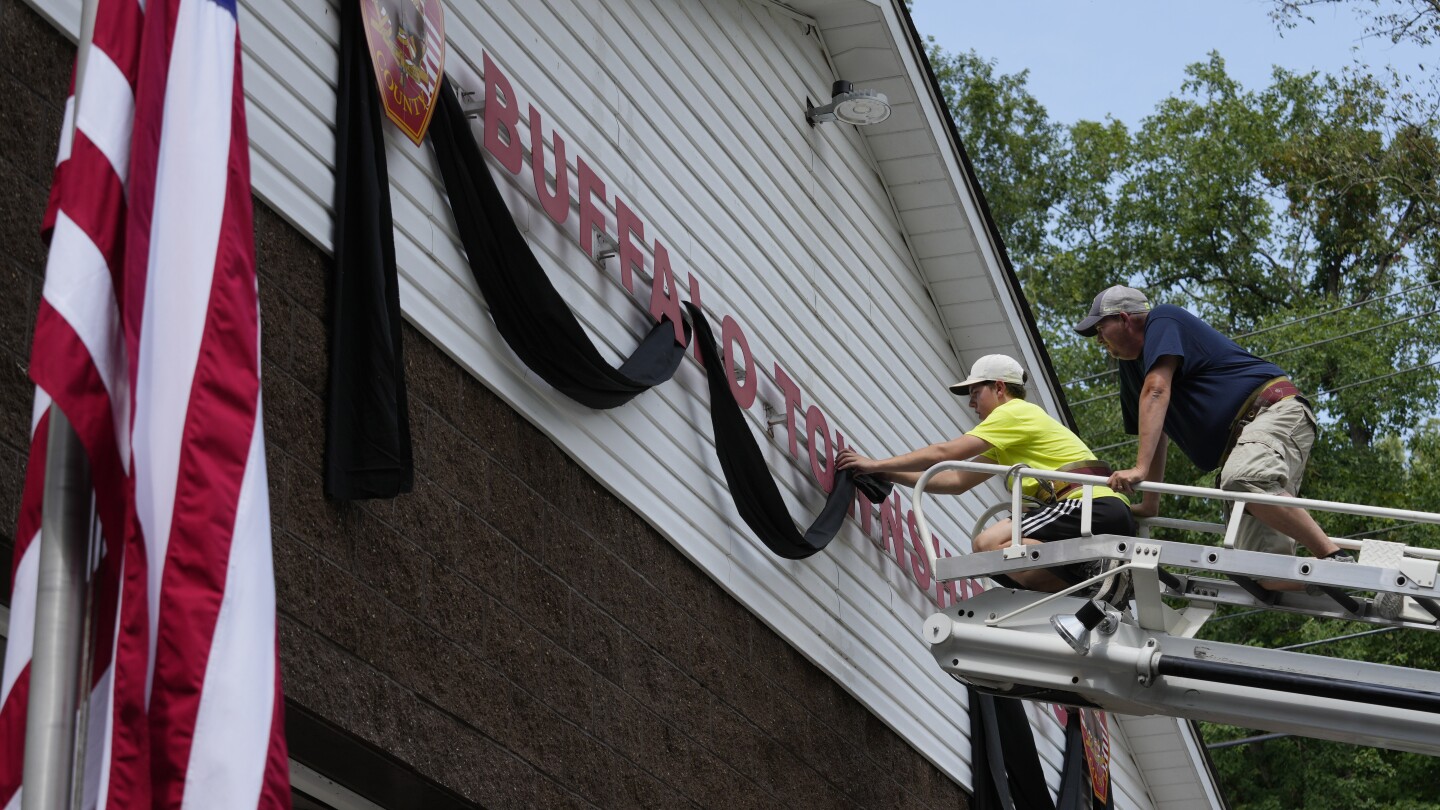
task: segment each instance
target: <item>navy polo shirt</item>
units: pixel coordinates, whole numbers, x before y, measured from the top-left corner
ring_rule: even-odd
[[[1152,308],[1145,326],[1145,343],[1141,359],[1119,362],[1122,413],[1127,434],[1138,434],[1138,403],[1144,377],[1161,357],[1174,356],[1180,359],[1171,388],[1171,396],[1163,431],[1203,472],[1217,468],[1227,441],[1231,423],[1252,392],[1272,378],[1286,375],[1279,366],[1254,356],[1185,309],[1172,305],[1162,305]]]

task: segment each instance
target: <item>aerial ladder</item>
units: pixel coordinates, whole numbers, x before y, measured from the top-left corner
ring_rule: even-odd
[[[938,664],[953,676],[986,693],[1143,716],[1158,714],[1440,756],[1440,672],[1196,639],[1199,630],[1221,604],[1420,630],[1440,630],[1440,551],[1378,540],[1332,539],[1343,548],[1360,552],[1357,563],[1248,551],[1233,546],[1247,502],[1440,525],[1440,514],[1159,483],[1141,483],[1139,490],[1228,502],[1225,524],[1162,518],[1143,519],[1138,537],[1091,533],[1093,487],[1107,483],[1099,476],[969,462],[943,462],[924,473],[916,484],[912,507],[931,569],[940,582],[985,577],[1094,561],[1115,561],[1106,571],[1054,594],[995,587],[928,617],[921,632]],[[1021,514],[1023,477],[1082,485],[1081,537],[1049,543],[1021,545],[1020,520],[1012,520],[1012,543],[999,550],[936,559],[930,527],[924,514],[925,488],[935,474],[948,470],[1009,474],[1011,500],[982,514],[976,531],[1000,510]],[[1097,582],[1126,571],[1133,580],[1134,598],[1127,606],[1112,606],[1081,595]],[[1154,527],[1223,534],[1221,545],[1204,545],[1151,538]],[[1261,585],[1269,580],[1295,583],[1299,590],[1270,590]]]

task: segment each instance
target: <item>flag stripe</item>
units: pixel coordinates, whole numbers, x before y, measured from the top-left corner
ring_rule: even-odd
[[[28,707],[30,676],[29,649],[11,690],[0,704],[0,736],[6,743],[0,750],[0,800],[9,799],[5,807],[18,806],[23,768],[23,763],[26,711]],[[7,652],[7,659],[13,653]]]
[[[240,492],[223,601],[216,622],[204,684],[194,720],[194,733],[182,808],[255,808],[262,790],[274,716],[275,665],[273,656],[277,639],[273,616],[254,615],[253,606],[274,601],[271,553],[268,540],[268,494],[265,487],[263,428],[256,424]]]
[[[269,762],[285,748],[273,725],[279,695],[268,499],[260,424],[259,329],[240,52],[234,9],[205,0],[152,0],[148,13],[166,16],[172,42],[161,121],[144,142],[137,126],[136,165],[153,162],[154,182],[146,202],[150,208],[144,268],[126,266],[130,285],[144,279],[143,311],[138,313],[136,447],[145,446],[146,462],[136,459],[137,512],[149,559],[153,638],[149,699],[153,801],[164,806],[255,807],[270,777]],[[142,86],[138,115],[146,115],[150,100]],[[141,57],[148,65],[152,40]]]
[[[124,179],[116,174],[106,156],[92,143],[84,132],[76,132],[72,156],[64,168],[67,174],[72,172],[88,180],[70,191],[65,213],[93,244],[94,250],[102,256],[112,276],[110,286],[105,292],[112,294],[118,288],[123,268],[124,222],[115,217],[113,212],[125,210]]]
[[[37,331],[59,326],[72,330],[83,345],[84,354],[76,356],[67,364],[73,368],[82,364],[94,366],[102,388],[83,392],[89,396],[104,397],[106,405],[127,395],[124,376],[125,363],[123,348],[119,341],[120,319],[110,272],[103,254],[85,231],[78,226],[65,209],[57,215],[51,250],[51,270],[47,272],[42,295],[43,299],[41,314],[37,318]],[[40,384],[58,397],[65,386],[59,383],[71,370],[42,370],[34,374],[53,381],[50,385]],[[36,350],[50,353],[49,334],[39,334],[36,340]],[[59,320],[49,320],[48,307]]]
[[[48,443],[48,429],[50,396],[37,386],[32,408],[30,453],[27,459],[26,476],[17,524],[15,553],[12,568],[12,581],[24,555],[28,552],[30,544],[37,538],[41,526],[44,465]],[[11,625],[16,623],[14,612],[16,605],[12,602]]]
[[[188,400],[175,472],[164,469],[174,503],[167,540],[150,542],[154,559],[165,559],[156,609],[156,659],[151,696],[152,734],[162,724],[199,731],[200,697],[210,677],[227,677],[220,662],[211,662],[212,644],[219,644],[221,597],[249,584],[226,582],[241,557],[237,522],[242,480],[263,470],[249,465],[259,391],[257,318],[252,245],[234,243],[237,233],[251,234],[249,190],[230,181],[243,178],[247,151],[243,127],[232,127],[238,60],[233,17],[210,2],[180,3],[167,99],[186,99],[184,106],[166,105],[158,163],[152,243],[170,250],[151,250],[149,289],[175,297],[148,301],[146,306],[208,314],[208,321],[148,317],[142,335],[139,386],[174,392],[155,399]],[[252,806],[258,797],[266,734],[253,751],[256,766],[245,790],[229,783],[218,793],[199,786],[227,775],[234,780],[244,769],[236,763],[214,762],[209,749],[193,752],[191,736],[157,734],[152,766],[157,801],[167,806],[236,793]],[[269,704],[258,708],[241,699],[247,685],[228,684],[218,692],[237,725],[269,718]],[[205,53],[231,53],[235,62],[206,61],[207,71],[183,70]],[[187,83],[210,88],[231,88],[232,95],[205,94],[210,104],[191,104],[197,93]],[[147,366],[150,345],[164,350],[164,366]],[[162,229],[187,222],[186,242]],[[199,172],[214,173],[195,185],[205,193],[196,195],[190,179]],[[195,270],[207,255],[212,272],[207,279]],[[185,784],[187,773],[197,781],[198,794],[189,793]],[[156,457],[151,472],[159,472],[168,458]],[[179,368],[191,355],[194,344],[193,369]],[[224,665],[245,668],[242,662],[226,661]],[[186,179],[166,186],[166,178]]]
[[[97,43],[97,47],[91,50],[86,67],[77,126],[105,156],[117,175],[122,178],[128,177],[130,140],[134,116],[134,98],[130,80],[119,65]]]
[[[57,162],[42,232],[51,242],[30,370],[37,387],[31,458],[16,539],[11,617],[15,628],[33,624],[48,405],[51,398],[65,412],[89,457],[104,545],[93,576],[95,644],[81,800],[85,806],[289,806],[259,379],[259,323],[239,35],[233,2],[204,0],[98,0],[95,40],[86,56],[79,110],[71,99]],[[19,802],[31,635],[13,629],[0,704],[0,807]]]
[[[136,509],[149,563],[150,638],[156,638],[162,575],[171,537],[181,451],[192,385],[206,319],[223,201],[223,155],[217,159],[215,150],[228,148],[228,138],[221,135],[215,119],[222,110],[224,123],[229,125],[228,92],[221,111],[209,96],[215,86],[212,76],[198,82],[206,68],[191,65],[196,55],[185,51],[183,60],[168,52],[169,36],[156,36],[156,29],[173,30],[168,17],[194,3],[150,2],[146,49],[142,56],[144,69],[166,78],[138,111],[148,123],[137,123],[137,182],[149,180],[148,200],[132,194],[133,213],[143,228],[131,234],[145,243],[142,263],[137,263],[139,246],[132,246],[126,276],[132,290],[143,279],[139,330],[134,428]],[[147,671],[147,695],[153,680],[155,648],[152,644]],[[186,106],[194,106],[197,129],[186,129]]]
[[[36,341],[44,340],[47,350],[33,352],[30,371],[32,380],[49,394],[64,412],[88,456],[100,520],[112,537],[123,537],[125,507],[124,472],[115,430],[116,422],[121,418],[111,406],[100,371],[94,363],[88,362],[85,340],[70,327],[72,323],[51,307],[48,299],[42,298],[36,320]],[[62,227],[63,215],[56,231]],[[43,491],[36,496],[43,499]],[[44,460],[41,456],[42,474]]]

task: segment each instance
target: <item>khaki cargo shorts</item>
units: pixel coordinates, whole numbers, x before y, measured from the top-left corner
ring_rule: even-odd
[[[1304,403],[1294,397],[1278,402],[1262,411],[1241,433],[1236,444],[1221,470],[1219,487],[1231,491],[1298,496],[1304,473],[1316,436],[1317,419]],[[1235,546],[1240,549],[1294,555],[1297,546],[1293,539],[1266,526],[1247,513],[1242,519]]]

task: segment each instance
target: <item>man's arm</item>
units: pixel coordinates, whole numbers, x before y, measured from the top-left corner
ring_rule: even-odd
[[[933,494],[960,494],[968,491],[993,476],[993,473],[987,473],[959,470],[947,470],[932,477],[926,491]],[[913,488],[923,473],[913,472],[886,473],[885,478],[896,484]],[[973,460],[985,463],[994,463],[990,458],[978,457]]]
[[[838,468],[877,475],[895,483],[913,487],[923,472],[936,464],[946,461],[970,459],[990,451],[993,447],[987,441],[970,435],[963,435],[950,441],[934,444],[902,455],[884,459],[872,459],[860,455],[848,447],[841,451],[836,460]],[[932,479],[931,491],[954,494],[966,491],[988,478],[990,474],[956,471],[946,471]]]
[[[1148,482],[1163,482],[1169,441],[1167,437],[1162,433],[1148,473],[1144,479]],[[1145,492],[1140,503],[1132,504],[1131,509],[1133,514],[1137,517],[1154,517],[1159,514],[1160,498],[1160,493],[1154,492]]]
[[[1145,377],[1138,404],[1139,440],[1135,466],[1130,469],[1116,472],[1110,477],[1109,486],[1119,492],[1132,492],[1135,484],[1149,479],[1152,468],[1159,468],[1159,474],[1163,476],[1164,455],[1156,456],[1160,452],[1164,423],[1171,395],[1171,387],[1180,359],[1172,354],[1158,358]]]

